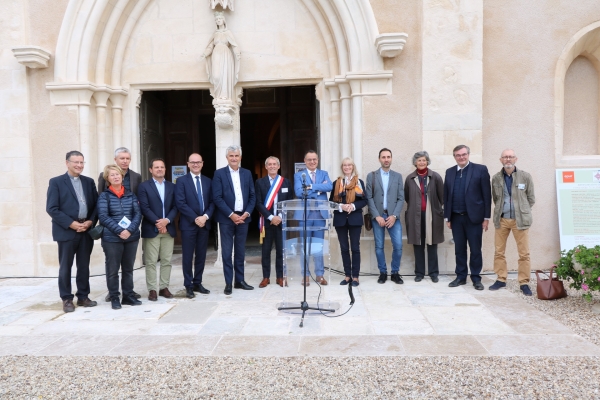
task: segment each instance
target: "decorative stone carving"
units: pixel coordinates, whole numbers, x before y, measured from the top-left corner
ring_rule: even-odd
[[[209,0],[210,2],[211,8],[214,9],[217,5],[221,5],[223,9],[227,9],[228,8],[232,11],[234,11],[234,0]]]
[[[386,57],[390,58],[395,57],[401,53],[408,37],[407,33],[385,33],[377,36],[375,41],[375,45],[377,48],[377,50],[382,57]]]
[[[38,46],[20,46],[12,48],[12,50],[14,55],[17,59],[20,64],[24,65],[29,68],[47,68],[51,53]]]
[[[215,116],[215,122],[218,128],[223,129],[228,129],[233,127],[234,119],[236,111],[236,107],[228,103],[221,104],[217,104],[214,106],[216,111]]]
[[[209,80],[212,85],[211,94],[213,97],[213,105],[218,102],[225,103],[226,99],[233,104],[236,97],[235,88],[238,78],[241,54],[236,43],[233,35],[227,28],[224,13],[218,10],[215,14],[215,20],[217,29],[211,38],[204,52],[202,57],[206,59],[206,66]]]

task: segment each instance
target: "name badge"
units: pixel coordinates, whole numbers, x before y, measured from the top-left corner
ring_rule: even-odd
[[[131,221],[125,216],[119,221],[118,225],[125,229],[126,229],[131,225]]]
[[[518,189],[523,190],[525,189],[525,184],[518,184]]]
[[[281,191],[283,193],[288,193],[288,188],[282,188]]]

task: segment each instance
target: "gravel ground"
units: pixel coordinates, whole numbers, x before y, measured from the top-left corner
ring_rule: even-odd
[[[531,297],[522,295],[520,291],[518,282],[514,278],[507,281],[507,288],[512,292],[517,294],[527,302],[539,310],[547,314],[571,329],[576,333],[593,343],[600,346],[600,315],[592,313],[592,305],[600,301],[600,294],[595,294],[592,302],[588,302],[581,297],[582,293],[581,291],[569,288],[566,282],[564,284],[569,296],[565,298],[556,300],[538,300],[536,293],[536,280],[532,279],[530,283],[530,287],[533,293]]]
[[[139,399],[164,397],[178,399],[196,398],[201,399],[298,399],[302,398],[331,399],[387,399],[408,398],[457,399],[470,398],[583,399],[600,398],[600,357],[363,357],[341,358],[270,358],[192,357],[182,358],[166,357],[12,357],[0,357],[0,398],[15,399],[41,398],[46,399],[80,398],[85,399]]]

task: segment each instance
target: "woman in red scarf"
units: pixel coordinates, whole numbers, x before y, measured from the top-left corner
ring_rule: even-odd
[[[341,168],[343,175],[336,180],[333,190],[330,195],[330,200],[338,204],[338,209],[334,211],[333,224],[336,230],[340,246],[343,265],[345,274],[345,279],[339,284],[346,285],[352,281],[353,286],[359,286],[360,259],[360,238],[363,222],[363,216],[362,209],[367,205],[367,201],[364,191],[365,186],[363,181],[358,178],[355,164],[352,158],[347,157],[342,160]],[[352,258],[350,255],[350,249],[352,252]]]

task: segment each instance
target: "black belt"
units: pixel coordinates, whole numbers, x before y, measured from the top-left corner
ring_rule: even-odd
[[[234,211],[234,214],[241,216],[242,216],[246,213],[244,212],[238,211]]]
[[[384,209],[383,212],[384,214],[388,214],[388,210],[386,209]]]
[[[467,212],[452,212],[452,214],[460,215],[462,216],[467,214]]]
[[[85,223],[86,219],[84,218],[78,218],[76,221],[79,223]]]

